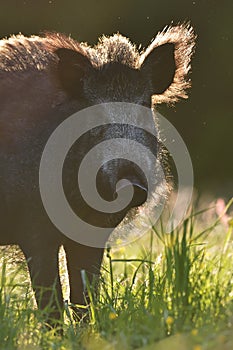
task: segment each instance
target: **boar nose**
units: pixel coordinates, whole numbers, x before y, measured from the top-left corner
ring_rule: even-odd
[[[116,192],[114,192],[114,197],[116,198],[119,192],[124,190],[129,186],[133,186],[134,192],[133,197],[130,203],[130,207],[136,207],[142,205],[147,199],[148,190],[146,187],[139,178],[134,177],[133,179],[129,179],[131,178],[129,176],[128,179],[123,179],[118,182],[116,186]]]

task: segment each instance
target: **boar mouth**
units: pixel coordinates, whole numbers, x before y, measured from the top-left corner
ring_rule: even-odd
[[[123,179],[118,182],[116,186],[116,190],[114,193],[114,199],[116,199],[118,195],[119,192],[124,190],[127,189],[128,186],[133,186],[134,192],[133,198],[129,204],[129,207],[132,208],[137,207],[145,203],[147,199],[148,191],[148,190],[145,185],[141,183],[136,178],[134,179]]]

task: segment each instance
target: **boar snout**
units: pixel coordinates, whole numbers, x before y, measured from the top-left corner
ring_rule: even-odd
[[[137,165],[130,161],[125,159],[119,159],[108,162],[107,166],[101,174],[99,183],[97,183],[97,187],[102,197],[108,201],[112,201],[116,199],[121,191],[124,196],[124,191],[126,191],[129,186],[133,187],[133,195],[132,199],[128,205],[128,209],[134,207],[141,205],[147,200],[148,186],[146,178],[143,172]]]
[[[116,196],[116,192],[125,190],[129,186],[133,186],[134,192],[133,197],[130,203],[130,207],[136,207],[143,204],[147,199],[148,190],[148,186],[146,177],[141,168],[134,163],[128,160],[124,159],[119,160],[116,182],[115,191]]]

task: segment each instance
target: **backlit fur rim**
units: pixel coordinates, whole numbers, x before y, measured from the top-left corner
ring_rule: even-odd
[[[153,50],[155,48],[166,43],[173,43],[175,46],[175,52],[174,52],[176,64],[176,69],[174,79],[172,83],[166,91],[158,95],[154,95],[152,100],[154,104],[163,103],[172,104],[177,101],[181,98],[187,98],[186,89],[191,86],[191,81],[187,77],[191,67],[190,64],[191,58],[194,52],[194,49],[196,36],[194,33],[192,26],[188,23],[184,23],[179,25],[166,27],[160,32],[157,35],[150,45],[146,50],[141,53],[139,64],[141,66],[146,58]]]

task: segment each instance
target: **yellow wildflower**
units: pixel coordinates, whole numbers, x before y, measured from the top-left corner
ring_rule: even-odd
[[[199,345],[195,345],[193,348],[193,350],[202,350],[201,346]]]
[[[198,330],[197,329],[193,329],[191,332],[192,335],[195,336],[198,334]]]
[[[112,320],[116,319],[117,318],[117,314],[113,312],[110,312],[109,315],[109,319]]]
[[[166,324],[169,326],[171,326],[174,322],[174,318],[170,316],[168,316],[166,320]]]

